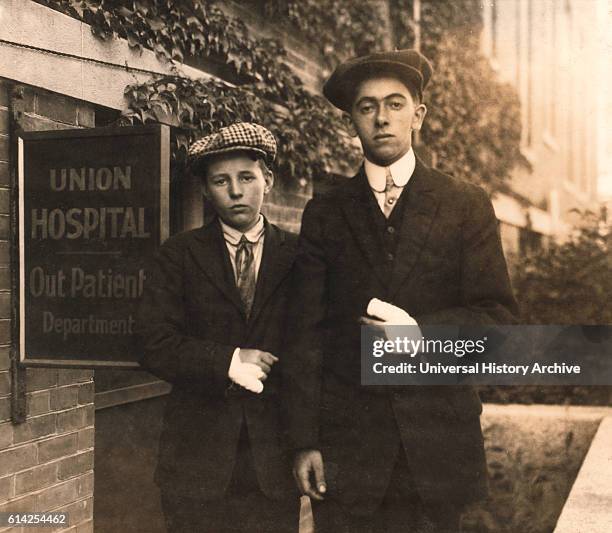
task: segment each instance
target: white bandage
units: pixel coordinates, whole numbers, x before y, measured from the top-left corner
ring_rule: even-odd
[[[374,298],[370,300],[367,309],[367,314],[381,320],[386,323],[383,327],[387,339],[391,339],[396,338],[399,332],[394,326],[417,326],[417,329],[411,327],[410,334],[415,340],[421,338],[422,334],[415,319],[402,309],[389,303]],[[405,335],[405,330],[402,330],[402,334]]]
[[[398,325],[407,326],[418,325],[416,321],[404,310],[387,302],[385,302],[376,298],[370,300],[367,309],[367,314],[388,323],[390,325]]]
[[[250,391],[258,394],[262,392],[264,388],[261,378],[265,377],[265,372],[258,366],[252,363],[243,363],[239,356],[239,348],[236,348],[232,357],[228,373],[228,376],[232,381]]]

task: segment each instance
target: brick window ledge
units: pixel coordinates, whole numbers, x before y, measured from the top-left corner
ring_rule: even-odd
[[[171,385],[164,381],[154,378],[151,382],[143,383],[121,387],[99,392],[96,392],[94,405],[96,410],[103,409],[154,398],[168,394],[171,389]]]

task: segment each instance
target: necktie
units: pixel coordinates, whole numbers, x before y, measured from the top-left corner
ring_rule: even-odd
[[[253,243],[248,240],[245,235],[242,235],[236,251],[236,274],[237,286],[244,308],[247,318],[249,317],[254,299],[256,285],[255,266],[253,247]]]
[[[384,202],[383,213],[387,219],[389,217],[394,207],[400,192],[401,192],[401,188],[395,186],[391,172],[390,168],[388,166],[386,169],[386,178],[385,197]]]

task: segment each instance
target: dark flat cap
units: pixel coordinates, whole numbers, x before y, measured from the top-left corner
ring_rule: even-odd
[[[369,78],[384,75],[390,75],[399,79],[410,89],[414,91],[421,98],[434,70],[428,59],[414,48],[390,52],[381,52],[359,57],[353,58],[339,65],[325,84],[323,88],[323,94],[333,105],[346,112],[350,112],[355,90],[359,82]]]
[[[213,155],[235,151],[245,151],[254,152],[263,156],[267,164],[271,164],[275,159],[277,148],[275,137],[268,129],[255,123],[239,122],[223,128],[192,143],[188,151],[188,156],[191,167],[195,168],[205,159]]]

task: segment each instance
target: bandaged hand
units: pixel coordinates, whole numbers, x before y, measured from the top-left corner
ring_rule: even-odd
[[[227,376],[235,383],[254,393],[260,394],[264,388],[263,381],[266,377],[266,372],[256,364],[242,362],[239,355],[240,349],[238,348],[234,351]]]
[[[396,306],[373,297],[368,304],[366,312],[370,318],[363,317],[361,323],[375,327],[379,327],[388,340],[397,337],[398,331],[393,329],[396,326],[417,326],[411,329],[411,336],[417,339],[421,338],[421,331],[415,319],[408,313],[404,310]]]
[[[370,300],[367,309],[367,314],[384,322],[390,325],[396,325],[407,326],[418,325],[415,319],[402,309],[387,302],[385,302],[376,298]]]

